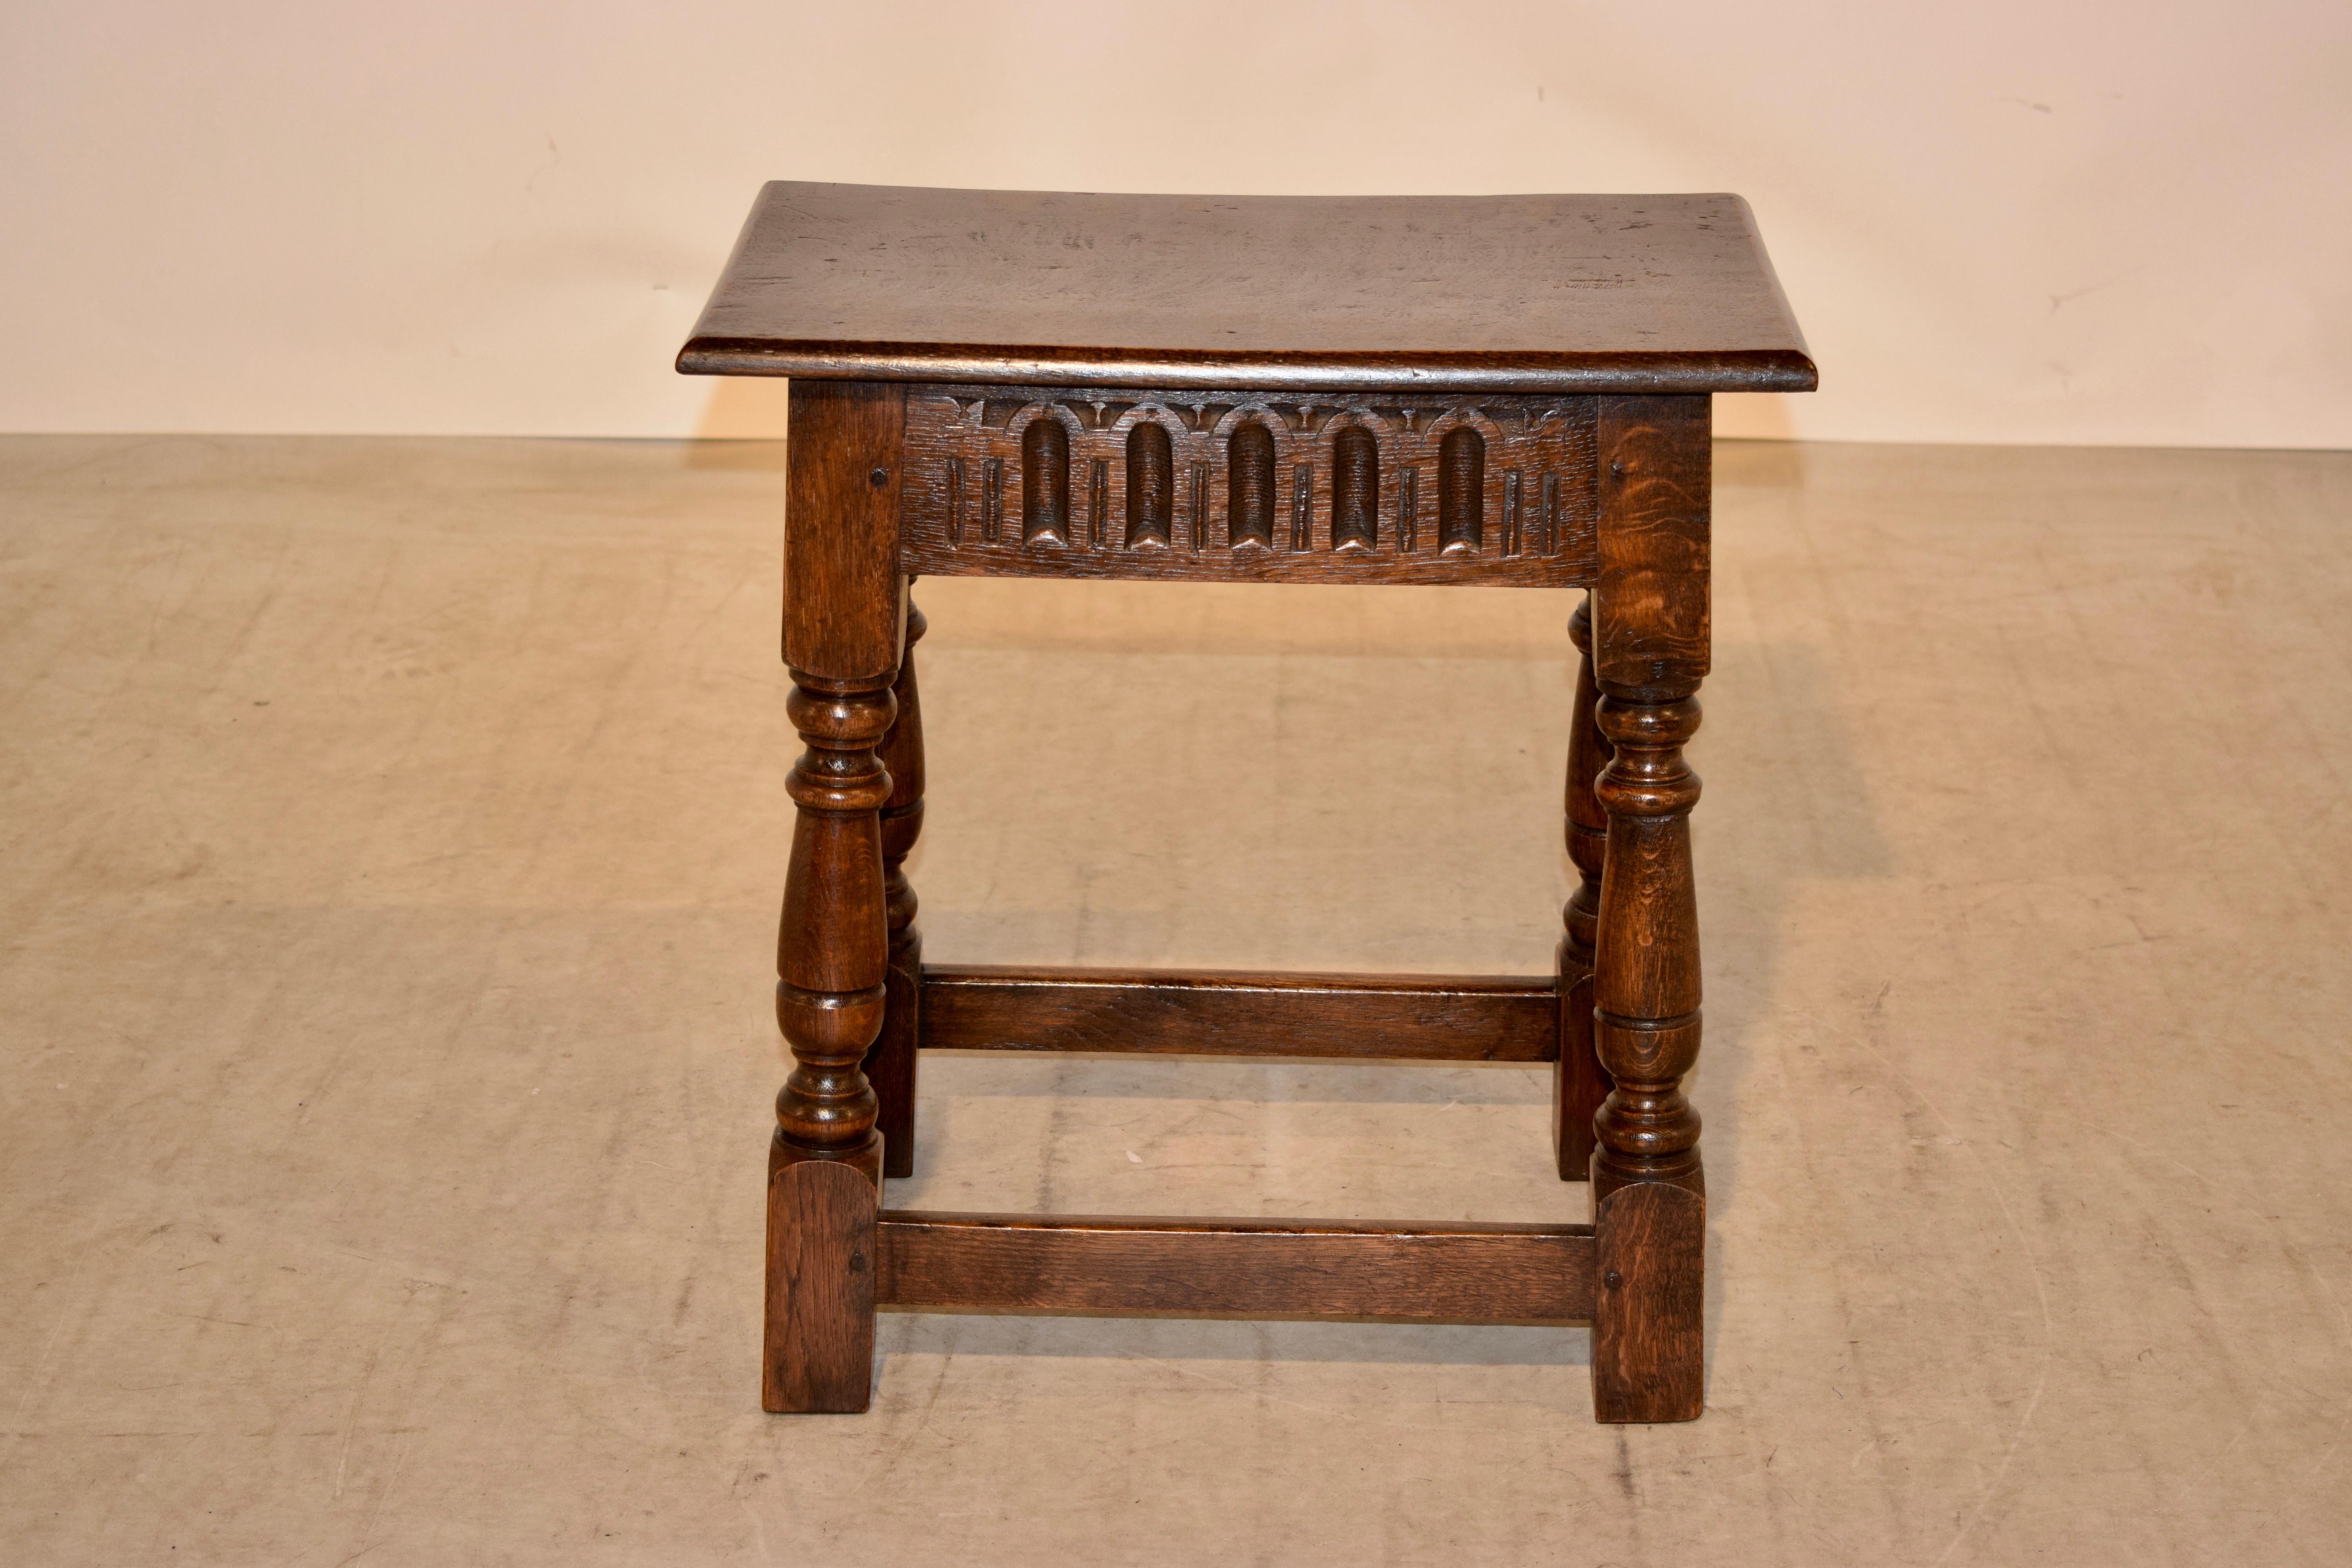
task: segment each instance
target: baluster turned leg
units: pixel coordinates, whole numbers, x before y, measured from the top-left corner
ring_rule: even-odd
[[[1591,598],[1589,595],[1570,620],[1570,633],[1580,654],[1568,757],[1565,817],[1568,852],[1580,879],[1563,910],[1564,933],[1556,955],[1559,1007],[1559,1054],[1555,1066],[1553,1131],[1559,1176],[1565,1181],[1586,1181],[1595,1146],[1593,1120],[1612,1085],[1595,1055],[1592,988],[1596,926],[1602,878],[1607,819],[1594,795],[1595,781],[1610,752],[1595,717],[1596,691],[1591,644]]]
[[[875,1128],[877,1105],[860,1064],[884,1021],[888,943],[879,814],[893,787],[876,749],[891,727],[902,631],[896,531],[904,391],[893,387],[795,380],[791,394],[783,652],[794,684],[788,712],[806,745],[788,785],[797,811],[780,929],[776,1013],[795,1063],[777,1100],[778,1127],[771,1148],[762,1404],[770,1411],[862,1412],[871,1401],[877,1219],[883,1143]]]
[[[1706,397],[1602,398],[1598,432],[1601,461],[1600,558],[1593,634],[1598,725],[1612,751],[1593,792],[1608,820],[1593,978],[1595,1051],[1614,1084],[1598,1114],[1591,1178],[1598,1233],[1593,1363],[1596,1415],[1610,1423],[1692,1420],[1702,1411],[1704,1198],[1698,1117],[1681,1089],[1699,1051],[1701,983],[1689,817],[1701,786],[1682,755],[1701,718],[1696,696],[1708,662],[1709,402]]]
[[[898,714],[879,753],[891,777],[892,790],[880,818],[888,942],[887,997],[881,1034],[866,1058],[866,1071],[879,1101],[878,1127],[884,1141],[884,1175],[906,1178],[913,1173],[922,943],[915,920],[919,903],[903,864],[918,841],[923,818],[924,758],[914,647],[927,629],[926,618],[909,601],[907,612],[904,650],[894,689]]]
[[[1610,693],[1596,705],[1599,722],[1614,752],[1595,790],[1609,817],[1595,981],[1595,1041],[1601,1063],[1615,1083],[1597,1119],[1598,1143],[1592,1169],[1596,1201],[1633,1183],[1667,1183],[1702,1192],[1697,1114],[1682,1093],[1679,1080],[1696,1063],[1701,1030],[1698,935],[1688,824],[1701,784],[1684,761],[1682,748],[1699,724],[1700,707],[1693,695],[1651,702]]]

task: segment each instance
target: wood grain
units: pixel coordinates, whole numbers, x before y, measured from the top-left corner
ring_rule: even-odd
[[[1596,575],[1596,398],[1432,395],[1272,397],[1239,389],[1195,391],[927,385],[908,390],[901,529],[902,570],[919,574],[1554,586],[1591,584]],[[1062,528],[995,527],[995,512],[1050,518],[1074,503],[1080,510]]]
[[[1586,1181],[1595,1146],[1594,1119],[1612,1084],[1598,1058],[1594,1037],[1594,968],[1600,902],[1605,858],[1607,817],[1593,791],[1611,748],[1598,728],[1591,632],[1591,595],[1570,620],[1570,634],[1580,657],[1573,694],[1564,814],[1567,848],[1580,879],[1563,908],[1563,933],[1557,953],[1560,1047],[1554,1071],[1553,1136],[1557,1171],[1562,1180]]]
[[[1636,695],[1686,696],[1708,671],[1710,641],[1709,565],[1711,472],[1709,399],[1680,397],[1602,398],[1598,406],[1599,490],[1598,567],[1593,595],[1594,669],[1601,688]]]
[[[882,1262],[878,1300],[895,1306],[1008,1310],[1408,1319],[1461,1321],[1566,1322],[1585,1321],[1591,1312],[1593,1232],[1590,1226],[986,1215],[885,1211],[878,1225]]]
[[[1307,197],[1150,195],[924,189],[777,182],[764,187],[677,367],[688,373],[911,381],[1278,388],[1680,393],[1811,390],[1817,378],[1744,201],[1729,195]]]
[[[1688,823],[1701,786],[1683,753],[1702,716],[1695,695],[1709,665],[1709,422],[1705,399],[1644,397],[1600,400],[1600,574],[1591,596],[1595,720],[1610,750],[1592,792],[1608,822],[1593,961],[1594,1041],[1599,1061],[1614,1086],[1597,1116],[1592,1175],[1598,1198],[1630,1181],[1667,1181],[1700,1189],[1699,1119],[1679,1086],[1698,1054],[1702,1029],[1699,936]]]
[[[771,1412],[859,1413],[870,1404],[876,1295],[877,1191],[872,1176],[845,1163],[771,1158],[761,1407]]]
[[[898,524],[903,467],[905,389],[899,386],[810,382],[791,386],[787,456],[783,654],[786,664],[815,684],[838,681],[887,688],[895,675],[903,638],[903,586],[898,581]]]
[[[1704,1289],[1705,1203],[1702,1195],[1678,1186],[1643,1182],[1612,1192],[1598,1205],[1596,1280],[1593,1312],[1592,1372],[1596,1419],[1605,1423],[1659,1423],[1696,1419],[1704,1408]]]
[[[861,1409],[869,1396],[874,1305],[1565,1322],[1594,1313],[1595,1409],[1604,1422],[1689,1419],[1701,1408],[1704,1199],[1698,1120],[1680,1088],[1701,1040],[1699,947],[1687,818],[1700,786],[1684,759],[1709,658],[1710,394],[1809,390],[1816,377],[1743,202],[1727,195],[1245,199],[942,191],[775,183],[764,189],[679,369],[793,377],[784,627],[793,721],[807,745],[790,785],[798,812],[779,944],[777,1016],[793,1057],[772,1144],[764,1399],[769,1409]],[[1565,802],[1568,848],[1577,873],[1551,976],[1529,979],[925,966],[906,867],[924,810],[921,726],[906,582],[917,574],[1586,587]],[[880,1170],[912,1171],[918,1047],[1555,1063],[1553,1154],[1563,1177],[1590,1171],[1599,1228],[877,1213]]]
[[[1701,784],[1684,759],[1683,748],[1700,722],[1696,700],[1640,700],[1608,693],[1596,704],[1597,718],[1613,752],[1594,789],[1609,817],[1593,979],[1595,1050],[1614,1086],[1597,1114],[1593,1179],[1597,1197],[1632,1181],[1670,1181],[1701,1188],[1700,1120],[1679,1084],[1696,1062],[1702,1037],[1700,944],[1688,821]]]
[[[788,462],[784,647],[793,679],[786,710],[805,747],[786,782],[795,816],[778,938],[775,1015],[793,1064],[778,1096],[770,1167],[763,1399],[771,1410],[863,1410],[868,1397],[872,1338],[872,1226],[882,1163],[876,1097],[860,1067],[884,1020],[889,939],[878,811],[892,796],[892,782],[876,751],[894,722],[905,591],[895,572],[896,487],[903,409],[892,388],[794,386]]]
[[[1532,1062],[1549,1060],[1558,1051],[1558,1000],[1553,978],[1290,973],[1255,972],[1114,970],[929,965],[924,971],[921,1043],[924,1047],[1231,1056]]]

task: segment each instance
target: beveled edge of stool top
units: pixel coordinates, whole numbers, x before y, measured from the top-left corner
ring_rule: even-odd
[[[996,191],[773,182],[764,186],[677,368],[682,373],[962,384],[1686,395],[1813,390],[1818,377],[1745,201],[1734,195],[1432,196],[1212,196]]]

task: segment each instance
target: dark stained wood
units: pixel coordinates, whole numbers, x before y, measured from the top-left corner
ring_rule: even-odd
[[[790,781],[797,815],[779,941],[777,1016],[793,1056],[771,1152],[763,1403],[772,1410],[865,1409],[870,1392],[875,1305],[1559,1322],[1592,1316],[1596,1415],[1609,1422],[1690,1419],[1703,1405],[1704,1184],[1696,1117],[1681,1088],[1701,1042],[1699,947],[1688,820],[1700,784],[1685,761],[1709,661],[1710,393],[1811,389],[1815,375],[1742,201],[1724,195],[1304,198],[1075,195],[774,184],[765,189],[679,369],[793,376],[783,639],[803,753]],[[924,765],[908,582],[919,574],[1586,586],[1564,814],[1575,887],[1551,977],[1510,979],[925,966],[905,864],[921,828]],[[1591,1174],[1598,1227],[1022,1216],[877,1211],[880,1174],[911,1173],[919,1047],[1556,1063],[1553,1143],[1561,1175]]]
[[[1558,1050],[1558,998],[1553,978],[1290,973],[1251,972],[1111,970],[929,965],[923,970],[922,1047],[946,1048],[1528,1062],[1549,1061]]]
[[[777,182],[765,186],[678,365],[685,372],[903,381],[1247,387],[1305,391],[1392,389],[1668,394],[1811,390],[1816,375],[1743,200],[1729,195],[1352,197],[1244,197],[965,191]]]
[[[1323,400],[1267,396],[1249,391],[929,385],[908,390],[901,542],[903,570],[920,574],[1555,586],[1588,584],[1596,578],[1597,399],[1585,396],[1338,395]],[[1001,528],[997,515],[1063,516],[1071,504],[1081,509],[1065,528]]]
[[[860,1223],[870,1227],[882,1166],[877,1099],[860,1067],[884,1020],[888,938],[878,817],[893,788],[875,748],[893,724],[905,591],[895,574],[893,540],[902,399],[887,389],[820,384],[793,390],[788,451],[784,646],[793,682],[787,710],[805,746],[787,783],[796,813],[779,933],[775,1014],[794,1064],[778,1098],[771,1163],[765,1365],[770,1409],[864,1409],[872,1341],[870,1285],[841,1275],[854,1261],[870,1282],[871,1244],[848,1235]],[[816,1329],[799,1321],[804,1300],[823,1303]],[[854,1184],[868,1194],[856,1202],[843,1194]],[[839,1167],[803,1176],[798,1166]]]
[[[1553,1134],[1557,1168],[1561,1180],[1586,1181],[1595,1146],[1593,1119],[1612,1086],[1594,1046],[1593,972],[1598,916],[1605,852],[1607,818],[1592,791],[1610,751],[1595,718],[1596,690],[1591,651],[1591,597],[1589,594],[1570,622],[1570,637],[1580,655],[1573,700],[1564,816],[1567,847],[1580,881],[1563,909],[1563,934],[1557,954],[1560,1048],[1554,1072]]]
[[[893,710],[889,691],[827,695],[796,687],[789,700],[793,721],[808,745],[787,786],[797,810],[779,940],[777,1016],[797,1063],[778,1108],[786,1141],[827,1158],[849,1151],[869,1139],[874,1121],[873,1094],[858,1067],[882,1020],[888,934],[876,811],[888,795],[889,780],[873,753]]]
[[[1438,444],[1438,504],[1441,554],[1455,559],[1475,558],[1482,552],[1485,518],[1487,512],[1486,445],[1481,430],[1464,424],[1448,431]]]
[[[1592,652],[1595,675],[1602,689],[1667,698],[1688,695],[1707,672],[1709,658],[1710,407],[1705,398],[1601,398],[1598,406],[1599,507],[1608,524],[1599,530],[1597,578],[1592,597],[1596,640]]]
[[[1700,721],[1695,698],[1646,704],[1604,694],[1598,706],[1599,722],[1615,750],[1595,789],[1610,820],[1597,936],[1594,1036],[1599,1061],[1614,1084],[1597,1118],[1593,1179],[1597,1197],[1629,1181],[1672,1181],[1700,1188],[1699,1116],[1680,1089],[1680,1080],[1696,1061],[1702,1029],[1698,933],[1688,818],[1701,784],[1684,761],[1682,748]]]
[[[919,901],[903,867],[919,837],[923,817],[925,764],[915,646],[927,630],[927,620],[908,597],[905,619],[905,643],[893,689],[897,715],[877,752],[891,779],[891,792],[879,814],[887,923],[888,931],[885,1011],[882,1026],[864,1065],[877,1099],[877,1129],[884,1142],[883,1175],[902,1178],[913,1174],[921,986],[921,936],[916,921]]]
[[[1701,789],[1682,752],[1701,721],[1696,694],[1709,662],[1708,576],[1709,489],[1708,417],[1703,399],[1603,398],[1600,409],[1601,480],[1600,576],[1592,595],[1596,720],[1612,752],[1593,792],[1608,820],[1594,963],[1594,1041],[1601,1066],[1615,1084],[1597,1117],[1592,1180],[1597,1199],[1630,1181],[1665,1181],[1700,1189],[1699,1118],[1679,1088],[1701,1045],[1700,955],[1688,819]]]
[[[1462,1321],[1569,1322],[1589,1319],[1593,1305],[1593,1231],[1590,1226],[986,1215],[885,1211],[878,1225],[882,1262],[878,1298],[886,1305],[1007,1310],[1407,1319]]]
[[[1377,552],[1380,547],[1381,455],[1379,439],[1363,424],[1352,424],[1338,432],[1332,440],[1330,548],[1334,553]]]
[[[761,1407],[771,1412],[859,1413],[869,1406],[875,1327],[877,1190],[870,1175],[845,1163],[771,1158]]]
[[[1278,448],[1266,420],[1253,417],[1238,421],[1228,437],[1227,534],[1228,548],[1239,549],[1251,544],[1271,551],[1275,542]],[[1403,548],[1410,551],[1410,529]]]
[[[869,1163],[876,1100],[858,1066],[882,1023],[888,934],[878,813],[893,786],[875,750],[895,718],[903,587],[863,534],[891,511],[874,498],[896,484],[895,399],[869,395],[870,389],[820,384],[793,395],[786,525],[785,647],[794,681],[787,710],[805,745],[787,788],[797,810],[779,936],[777,1007],[780,1025],[797,1063],[778,1102],[779,1139],[803,1157]]]
[[[898,580],[898,520],[904,476],[905,388],[896,386],[809,382],[790,388],[785,549],[784,659],[797,673],[825,682],[845,682],[861,689],[889,686],[903,642],[903,586]]]
[[[1700,1194],[1672,1184],[1642,1183],[1618,1189],[1598,1205],[1592,1364],[1596,1419],[1605,1423],[1660,1423],[1696,1419],[1704,1405],[1703,1278],[1705,1202]]]
[[[1024,544],[1044,547],[1070,545],[1069,445],[1066,429],[1056,420],[1032,421],[1023,434],[1021,483]]]

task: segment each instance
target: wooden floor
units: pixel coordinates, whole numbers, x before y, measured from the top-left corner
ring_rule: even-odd
[[[1719,453],[1715,673],[1694,758],[1709,1035],[1693,1091],[1707,1121],[1709,1415],[1685,1427],[1595,1426],[1582,1329],[887,1313],[871,1415],[773,1419],[757,1411],[762,1171],[780,1062],[768,1003],[790,744],[776,652],[780,454],[757,445],[46,438],[0,442],[0,1562],[31,1563],[1075,1563],[2268,1564],[2352,1562],[2352,456],[1727,444]],[[1559,829],[1569,594],[926,582],[929,817],[914,868],[930,963],[1548,973],[1566,880]],[[928,1053],[919,1173],[887,1194],[899,1209],[1583,1222],[1590,1195],[1549,1169],[1544,1068]]]

